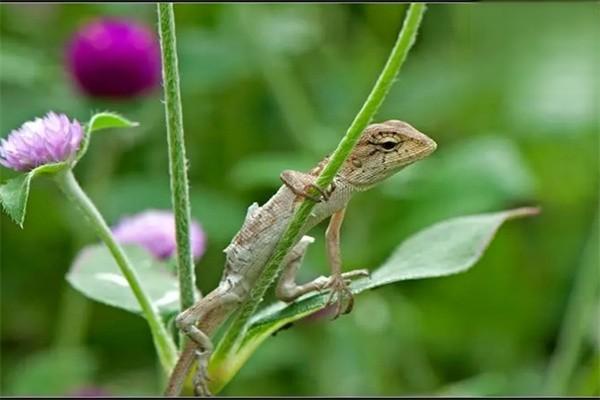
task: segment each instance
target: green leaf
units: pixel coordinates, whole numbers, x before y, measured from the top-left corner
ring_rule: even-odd
[[[352,292],[356,294],[388,284],[406,280],[446,276],[466,271],[479,260],[500,226],[508,219],[536,214],[539,210],[532,208],[521,208],[512,210],[453,218],[433,225],[417,233],[402,243],[380,267],[373,271],[370,277],[357,280],[350,285]],[[218,348],[210,364],[210,374],[213,379],[213,391],[217,392],[237,371],[263,341],[278,330],[325,307],[329,293],[312,293],[304,296],[289,305],[282,302],[275,303],[255,315],[251,320],[246,334],[236,354],[220,354]]]
[[[40,174],[48,174],[57,172],[65,167],[68,164],[63,162],[43,165],[7,181],[0,186],[0,203],[7,214],[22,228],[26,212],[27,203],[31,182],[33,178]]]
[[[87,125],[87,132],[92,133],[99,130],[111,128],[120,128],[137,127],[139,124],[136,122],[131,121],[123,117],[116,113],[108,112],[101,112],[93,115]]]
[[[104,129],[115,128],[130,128],[139,126],[139,123],[131,121],[113,112],[102,112],[94,114],[85,126],[84,138],[75,160],[75,164],[80,160],[87,151],[91,137],[91,133]]]
[[[0,186],[0,201],[6,213],[22,228],[25,214],[31,178],[32,177],[29,173],[25,173],[7,181],[7,182]]]
[[[77,290],[86,296],[96,301],[132,312],[141,314],[141,309],[129,285],[109,251],[104,245],[93,245],[85,248],[81,251],[73,263],[66,277],[67,281]],[[169,314],[179,311],[179,297],[178,282],[176,276],[170,272],[167,263],[159,262],[143,248],[136,246],[124,246],[125,251],[131,262],[148,296],[161,314]]]

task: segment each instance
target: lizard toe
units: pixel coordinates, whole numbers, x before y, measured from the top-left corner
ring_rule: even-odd
[[[337,319],[340,315],[347,314],[353,309],[354,297],[348,286],[349,283],[347,279],[344,279],[343,274],[338,276],[332,276],[329,287],[331,291],[327,302],[327,306],[332,305],[335,301],[336,305],[333,320]]]

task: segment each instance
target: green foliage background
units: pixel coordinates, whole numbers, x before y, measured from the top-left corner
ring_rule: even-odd
[[[379,265],[402,239],[422,228],[448,217],[533,204],[542,206],[541,216],[512,222],[503,227],[482,260],[468,273],[446,278],[407,282],[360,295],[352,314],[332,322],[321,320],[302,323],[267,340],[224,391],[223,395],[384,395],[417,394],[506,395],[541,394],[576,273],[592,262],[598,279],[598,242],[592,238],[593,222],[598,220],[598,144],[600,76],[600,9],[596,3],[502,4],[430,4],[416,44],[377,119],[403,118],[436,140],[439,147],[432,157],[410,168],[382,186],[357,196],[351,203],[343,230],[342,252],[346,270]],[[278,175],[283,168],[307,169],[334,147],[362,103],[379,72],[400,27],[406,5],[238,5],[179,4],[175,7],[193,216],[201,222],[208,236],[208,251],[197,264],[198,284],[205,293],[220,279],[224,248],[240,226],[248,204],[265,201],[279,184]],[[34,182],[24,231],[1,215],[1,383],[1,394],[67,394],[84,387],[98,387],[111,394],[157,394],[162,384],[149,333],[141,317],[84,299],[63,278],[80,247],[97,241],[49,180]],[[12,4],[0,6],[0,132],[3,137],[23,122],[52,109],[85,121],[97,110],[110,109],[142,123],[140,128],[96,136],[87,156],[76,169],[77,176],[110,223],[145,208],[169,208],[166,137],[160,89],[143,99],[127,102],[100,102],[77,94],[64,67],[64,44],[79,25],[97,16],[127,16],[156,27],[155,6],[134,4]],[[600,395],[598,311],[586,323],[583,349],[565,392],[572,395]],[[321,225],[300,276],[305,280],[327,271]],[[597,289],[591,305],[597,310],[600,303]],[[3,168],[2,181],[12,175]]]

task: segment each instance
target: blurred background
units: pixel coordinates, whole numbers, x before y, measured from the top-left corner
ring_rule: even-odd
[[[342,236],[343,268],[376,268],[407,236],[438,221],[460,215],[498,210],[524,205],[541,205],[543,212],[537,217],[512,221],[503,226],[480,262],[471,271],[452,277],[405,282],[360,295],[352,313],[333,322],[326,320],[295,326],[264,342],[221,395],[465,395],[600,394],[600,303],[598,283],[598,170],[600,18],[598,3],[430,4],[416,44],[376,119],[405,119],[438,142],[437,153],[376,188],[355,197],[348,210]],[[193,214],[207,234],[207,251],[197,263],[198,285],[205,293],[216,285],[222,272],[223,250],[242,223],[248,204],[267,200],[280,183],[277,176],[282,169],[306,170],[334,148],[369,92],[399,31],[407,5],[360,4],[234,5],[182,4],[175,5],[183,107]],[[4,4],[0,6],[0,133],[3,137],[26,121],[54,109],[86,122],[94,111],[113,110],[141,123],[140,128],[96,134],[88,154],[74,172],[110,224],[146,208],[170,208],[166,141],[161,86],[152,73],[133,85],[130,80],[154,69],[152,45],[145,41],[128,63],[130,76],[109,93],[101,91],[116,83],[93,68],[103,65],[92,50],[72,54],[76,34],[98,18],[124,18],[155,32],[156,14],[154,5],[108,4]],[[33,185],[24,230],[1,214],[1,394],[6,395],[55,395],[76,394],[153,395],[161,390],[160,372],[146,323],[139,316],[86,299],[63,279],[79,249],[97,240],[49,180],[39,179]],[[303,280],[327,272],[322,225],[300,273]],[[13,175],[2,168],[2,181]]]

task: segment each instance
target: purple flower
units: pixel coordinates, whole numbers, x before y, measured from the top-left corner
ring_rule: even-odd
[[[50,112],[43,118],[37,118],[33,121],[26,122],[18,129],[12,131],[7,138],[0,141],[0,164],[8,168],[18,171],[29,171],[41,165],[65,161],[72,157],[78,149],[83,137],[83,129],[77,120],[70,121],[66,115]]]
[[[171,211],[161,210],[149,210],[129,217],[124,218],[112,229],[115,237],[120,243],[127,244],[136,244],[142,246],[150,252],[157,258],[161,260],[167,259],[173,256],[176,250],[175,225],[174,215]],[[191,239],[191,247],[193,258],[196,260],[201,257],[205,249],[205,235],[200,225],[193,220],[190,227]]]
[[[73,37],[67,48],[67,60],[70,71],[81,90],[91,96],[97,97],[126,98],[142,94],[156,87],[160,81],[161,67],[160,48],[155,35],[150,29],[133,21],[120,19],[99,19],[91,22],[81,28]]]

